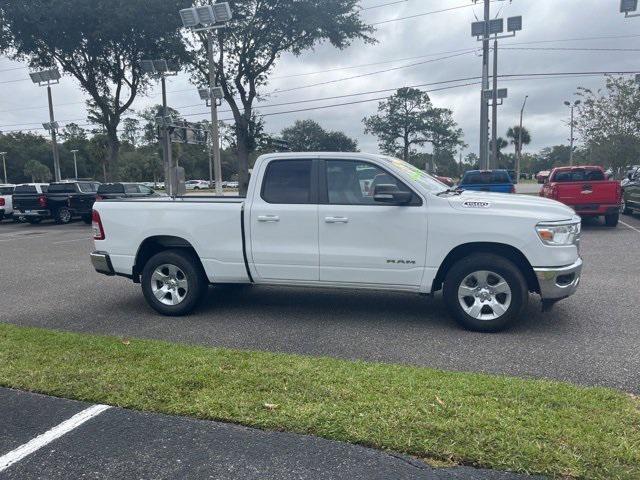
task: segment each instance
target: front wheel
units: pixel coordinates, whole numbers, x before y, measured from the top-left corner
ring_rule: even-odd
[[[611,227],[616,227],[619,221],[619,213],[614,213],[616,214],[605,215],[605,222],[606,226]]]
[[[177,249],[162,251],[150,258],[144,267],[141,280],[143,293],[148,304],[159,313],[169,316],[180,316],[188,314],[194,310],[205,292],[208,285],[204,272],[192,254]]]
[[[497,332],[505,329],[518,319],[528,304],[528,287],[520,269],[510,261],[498,255],[477,253],[464,258],[455,263],[446,276],[444,284],[444,299],[450,312],[457,322],[467,329],[482,332]]]

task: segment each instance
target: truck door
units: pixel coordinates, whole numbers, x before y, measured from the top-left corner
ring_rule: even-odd
[[[373,195],[377,185],[394,185],[401,191],[411,191],[409,187],[390,173],[371,163],[355,160],[327,160],[321,162],[319,198],[320,280],[336,283],[379,284],[416,287],[420,285],[426,260],[427,236],[427,217],[423,201],[415,192],[413,200],[409,204],[400,206],[382,204],[374,201]]]
[[[250,233],[251,245],[250,254],[255,271],[260,279],[272,281],[319,281],[318,213],[317,196],[318,161],[311,159],[277,159],[267,163],[260,190],[254,193],[250,216]]]

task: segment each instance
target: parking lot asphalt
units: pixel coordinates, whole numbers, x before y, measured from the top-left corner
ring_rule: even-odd
[[[409,294],[252,286],[212,287],[204,304],[191,317],[173,318],[159,316],[146,305],[138,286],[123,278],[104,277],[94,272],[87,257],[92,248],[89,227],[81,223],[60,226],[49,223],[37,225],[0,223],[0,321],[14,324],[129,337],[154,338],[193,344],[273,351],[419,365],[450,370],[475,371],[563,380],[579,384],[608,386],[640,394],[640,317],[638,313],[640,258],[640,215],[621,217],[624,223],[611,230],[598,221],[585,222],[581,248],[585,264],[583,283],[576,295],[557,304],[551,312],[541,313],[541,302],[533,295],[525,315],[511,330],[497,334],[482,334],[463,331],[447,315],[441,297],[426,298]]]
[[[311,480],[334,479],[366,480],[385,479],[394,480],[413,479],[436,480],[515,480],[533,477],[463,467],[436,469],[410,457],[382,452],[354,445],[307,436],[278,432],[268,432],[228,424],[112,408],[97,410],[89,404],[0,388],[0,478],[8,480],[29,478],[50,480],[76,478],[107,479],[174,479],[179,478],[200,479],[251,480],[286,479]],[[91,417],[60,434],[60,426],[94,408]]]

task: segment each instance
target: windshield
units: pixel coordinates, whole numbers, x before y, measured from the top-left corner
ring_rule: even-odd
[[[411,180],[423,187],[431,193],[437,193],[444,192],[450,188],[436,179],[424,171],[405,161],[395,158],[382,156],[381,158],[387,161],[397,170],[409,176]]]

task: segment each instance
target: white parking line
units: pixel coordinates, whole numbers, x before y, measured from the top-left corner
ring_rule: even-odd
[[[104,405],[94,405],[80,412],[72,417],[10,452],[0,457],[0,472],[6,470],[7,468],[55,440],[78,427],[111,407]]]
[[[618,222],[625,226],[637,232],[638,233],[640,233],[640,230],[622,221]]]

